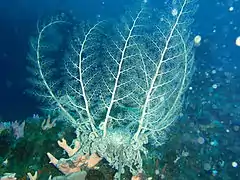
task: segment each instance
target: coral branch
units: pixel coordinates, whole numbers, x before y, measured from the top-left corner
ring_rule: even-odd
[[[83,167],[92,168],[93,168],[103,159],[96,154],[95,153],[89,156],[90,155],[83,155],[77,154],[78,149],[79,151],[80,146],[80,142],[75,140],[75,147],[73,148],[67,145],[67,143],[65,139],[62,139],[62,141],[58,141],[58,145],[64,149],[68,154],[69,155],[69,159],[65,159],[63,158],[59,159],[59,160],[50,153],[48,151],[47,155],[50,160],[49,164],[50,163],[53,164],[55,167],[59,169],[62,173],[67,175],[68,174],[77,172],[81,171]]]
[[[72,148],[66,144],[68,143],[66,141],[63,137],[62,141],[58,140],[57,142],[59,146],[65,150],[68,154],[69,157],[73,156],[80,148],[80,142],[77,140],[74,141],[74,148]]]

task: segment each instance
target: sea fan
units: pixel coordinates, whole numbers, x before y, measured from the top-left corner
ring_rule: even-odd
[[[148,152],[145,145],[149,143],[155,146],[165,143],[167,135],[166,131],[178,119],[181,112],[183,101],[183,96],[192,76],[194,58],[192,46],[189,40],[190,36],[189,26],[196,9],[195,2],[188,0],[173,0],[172,4],[168,5],[168,12],[163,15],[151,15],[146,7],[147,1],[143,2],[140,9],[135,12],[128,12],[115,29],[113,35],[109,36],[103,22],[99,22],[92,26],[84,25],[77,29],[69,43],[61,68],[57,72],[61,71],[61,81],[55,81],[56,75],[50,69],[53,65],[53,61],[48,58],[52,48],[49,49],[49,35],[58,30],[55,25],[68,24],[64,20],[54,19],[38,28],[38,35],[32,43],[33,51],[30,55],[33,66],[32,71],[35,75],[32,81],[37,88],[34,93],[50,104],[50,110],[57,110],[57,114],[76,128],[77,136],[81,141],[82,147],[79,153],[97,153],[108,161],[110,165],[117,169],[119,174],[124,173],[125,167],[129,167],[132,173],[142,172],[142,155]]]

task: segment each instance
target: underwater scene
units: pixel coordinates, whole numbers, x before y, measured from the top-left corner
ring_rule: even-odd
[[[240,0],[71,0],[67,1],[57,0],[2,0],[0,4],[0,153],[0,180],[240,180],[240,25]]]

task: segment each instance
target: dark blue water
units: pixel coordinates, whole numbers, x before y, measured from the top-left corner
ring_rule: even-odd
[[[22,94],[27,85],[25,81],[26,77],[25,67],[27,62],[26,57],[28,50],[28,43],[29,37],[36,31],[36,23],[39,19],[49,17],[61,12],[68,14],[80,20],[84,20],[93,21],[100,18],[102,19],[117,18],[123,14],[127,6],[133,2],[129,1],[89,1],[85,2],[71,1],[72,2],[56,1],[14,1],[3,1],[0,6],[1,10],[0,22],[1,28],[1,32],[0,36],[1,42],[1,62],[1,77],[1,98],[0,106],[1,116],[5,119],[13,119],[26,117],[28,114],[36,111],[34,100]],[[198,50],[200,55],[197,58],[201,59],[209,65],[213,64],[217,67],[222,67],[227,71],[238,73],[233,67],[239,65],[238,59],[239,55],[239,48],[235,45],[235,41],[240,32],[238,26],[240,22],[239,15],[238,2],[234,1],[207,1],[203,0],[198,2],[200,6],[195,17],[195,23],[193,26],[193,33],[201,35],[204,42]],[[162,7],[162,4],[150,1],[155,7]],[[234,9],[231,13],[229,8],[233,5]],[[10,112],[14,110],[14,115]]]

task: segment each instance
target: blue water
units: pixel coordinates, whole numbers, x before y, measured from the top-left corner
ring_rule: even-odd
[[[198,0],[199,6],[194,16],[194,23],[190,25],[192,42],[195,35],[200,35],[202,39],[199,46],[194,47],[196,68],[186,94],[186,99],[180,120],[168,130],[169,136],[167,142],[161,147],[155,148],[150,145],[151,152],[149,156],[150,166],[146,160],[146,176],[155,179],[160,179],[160,175],[156,174],[154,170],[159,170],[165,179],[184,180],[202,179],[234,180],[240,179],[239,167],[240,163],[240,72],[240,46],[236,46],[236,40],[240,33],[240,2],[236,0]],[[32,87],[27,80],[30,76],[26,69],[29,63],[26,57],[30,49],[29,38],[36,35],[37,22],[59,14],[75,22],[87,21],[93,23],[103,19],[112,22],[118,22],[127,10],[135,10],[134,0],[73,0],[69,1],[57,0],[2,0],[0,4],[0,121],[5,122],[18,120],[22,121],[36,114],[47,116],[39,108],[40,104],[38,100],[25,91]],[[164,3],[157,0],[149,0],[150,7],[154,10],[164,12]],[[0,154],[0,164],[5,160],[7,152],[3,150]],[[9,145],[8,141],[1,137],[0,141]],[[10,146],[16,147],[15,139]],[[0,177],[6,172],[0,170]],[[171,3],[167,0],[166,3]]]

